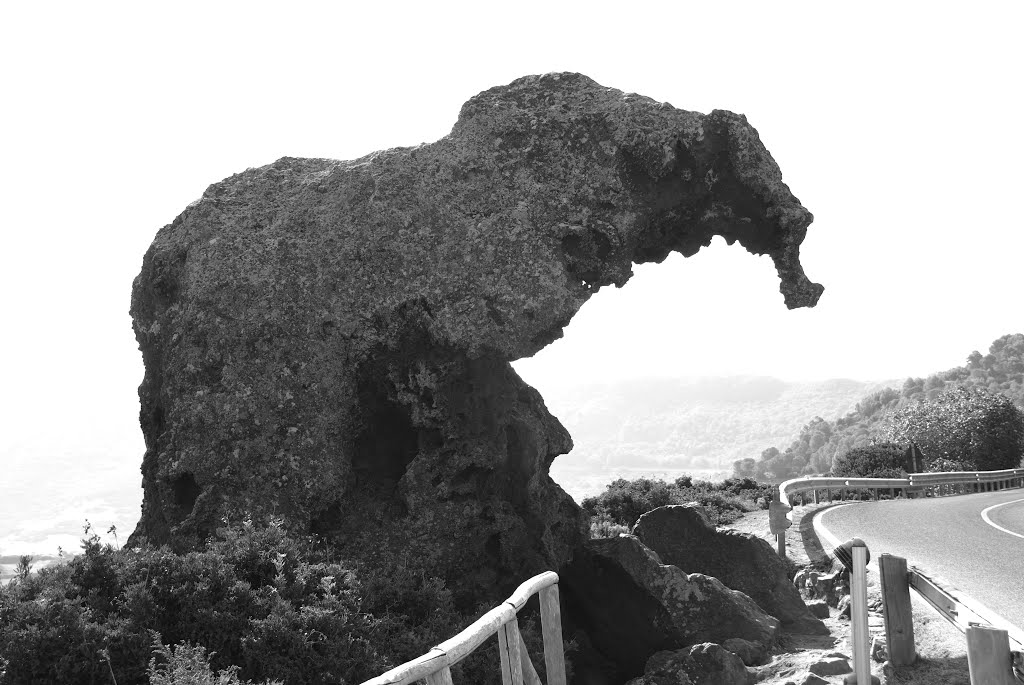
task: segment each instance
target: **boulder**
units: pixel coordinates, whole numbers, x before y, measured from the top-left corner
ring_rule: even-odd
[[[630,681],[628,685],[747,685],[753,681],[753,675],[748,672],[741,661],[736,655],[719,645],[711,643],[703,643],[684,649],[654,653],[647,662],[643,676]]]
[[[812,615],[820,619],[825,619],[829,617],[830,613],[828,604],[823,600],[813,600],[805,604]]]
[[[829,685],[829,681],[813,673],[810,673],[802,680],[800,685]]]
[[[589,635],[594,647],[618,666],[621,674],[628,678],[640,675],[646,662],[655,652],[676,649],[704,642],[722,643],[732,638],[740,638],[767,648],[774,643],[778,630],[778,621],[764,612],[745,594],[725,587],[718,579],[699,574],[687,574],[675,566],[662,564],[657,554],[644,546],[635,536],[624,536],[589,541],[576,550],[572,560],[560,570],[560,587],[572,620]]]
[[[726,649],[740,657],[740,658],[746,666],[756,666],[768,663],[769,657],[766,647],[761,643],[757,642],[753,642],[739,638],[732,638],[722,642],[722,646]]]
[[[810,665],[808,669],[811,673],[820,676],[827,676],[842,675],[853,671],[847,659],[840,657],[833,657],[821,660]]]
[[[754,535],[725,528],[715,528],[697,503],[685,505],[670,505],[657,508],[640,517],[632,531],[645,545],[655,551],[664,562],[675,565],[689,573],[699,573],[716,577],[729,587],[747,594],[763,609],[780,620],[785,630],[807,634],[828,634],[828,628],[807,609],[799,592],[790,581],[787,566],[766,541]]]
[[[572,449],[569,434],[509,365],[555,341],[581,306],[605,285],[624,286],[635,263],[660,262],[673,250],[690,257],[718,234],[774,261],[787,307],[813,306],[823,289],[804,276],[798,250],[813,217],[789,191],[776,164],[745,117],[718,109],[707,116],[602,86],[578,73],[531,76],[485,91],[466,102],[450,134],[431,144],[380,151],[353,161],[285,158],[217,182],[156,235],[133,285],[131,315],[145,366],[140,417],[147,448],[142,464],[143,506],[131,545],[145,539],[183,549],[198,547],[225,520],[280,518],[292,531],[320,534],[349,559],[416,564],[451,581],[469,607],[484,596],[492,600],[536,572],[559,567],[586,536],[586,517],[548,474],[553,458]]]
[[[838,599],[836,610],[837,608],[837,616],[841,618],[850,619],[852,610],[852,603],[850,595],[845,595]]]

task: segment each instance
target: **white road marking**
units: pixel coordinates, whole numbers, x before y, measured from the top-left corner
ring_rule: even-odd
[[[985,509],[981,513],[981,518],[989,525],[1005,533],[1024,539],[1024,535],[1007,529],[993,522],[987,513],[992,510],[1005,505],[1024,501],[1024,498],[993,505]]]
[[[846,503],[832,506],[823,511],[818,515],[814,517],[813,523],[816,530],[825,540],[833,550],[841,544],[842,544],[825,525],[823,519],[828,513],[844,506],[848,506],[853,503]]]

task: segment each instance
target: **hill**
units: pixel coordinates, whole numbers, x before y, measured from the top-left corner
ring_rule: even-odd
[[[784,451],[772,446],[762,452],[759,459],[747,457],[734,465],[734,474],[770,481],[779,481],[804,474],[823,473],[830,470],[834,458],[854,448],[870,444],[879,437],[888,416],[908,403],[934,398],[950,387],[974,387],[1006,395],[1019,407],[1024,408],[1024,333],[1004,335],[992,343],[987,354],[974,351],[969,354],[965,365],[933,374],[925,378],[907,378],[898,389],[886,388],[867,394],[844,416],[835,420],[824,419],[808,411],[804,416],[814,416]]]
[[[808,414],[837,418],[849,412],[865,394],[880,390],[885,384],[841,379],[793,384],[771,377],[737,377],[629,380],[543,390],[546,404],[572,434],[575,446],[571,453],[556,460],[557,470],[674,469],[711,470],[731,469],[735,460],[759,455],[766,445],[791,440],[806,422]]]

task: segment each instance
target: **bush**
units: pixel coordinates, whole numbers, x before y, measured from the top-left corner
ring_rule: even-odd
[[[773,487],[748,479],[731,479],[718,484],[693,479],[689,476],[683,476],[670,483],[660,480],[642,478],[631,481],[619,479],[609,484],[604,492],[597,496],[586,498],[581,505],[591,516],[591,537],[612,537],[620,532],[628,532],[640,516],[660,506],[697,502],[704,507],[712,523],[723,525],[733,522],[744,513],[762,506],[766,508]]]
[[[39,682],[116,682],[125,685],[157,678],[157,682],[222,683],[276,680],[292,683],[360,682],[428,651],[431,646],[456,634],[480,614],[465,615],[455,610],[444,581],[410,569],[402,559],[392,560],[390,573],[361,574],[357,565],[342,562],[316,540],[289,535],[278,522],[259,526],[249,523],[223,529],[203,550],[178,555],[165,548],[112,549],[93,534],[83,541],[83,554],[57,566],[15,580],[0,590],[0,671],[6,671],[6,683]],[[464,667],[478,683],[488,680],[482,661],[474,654]],[[154,662],[152,628],[163,636]],[[495,683],[500,674],[493,662],[487,665]]]
[[[682,503],[677,498],[678,488],[674,488],[664,481],[644,478],[631,481],[618,479],[607,486],[606,491],[599,496],[583,499],[582,508],[592,516],[603,513],[614,522],[631,528],[637,519],[646,512],[665,505]]]
[[[870,446],[854,448],[843,454],[837,456],[833,463],[831,475],[836,476],[874,478],[902,478],[906,477],[904,456],[906,447],[892,443],[880,443]]]
[[[887,439],[901,443],[914,442],[920,447],[926,457],[926,470],[933,470],[932,465],[936,460],[944,459],[966,466],[968,470],[997,470],[1014,468],[1020,463],[1024,449],[1024,415],[1009,397],[976,388],[953,387],[930,400],[915,402],[900,409],[888,420],[885,432]]]
[[[598,539],[618,537],[621,534],[627,534],[631,531],[628,526],[617,523],[605,512],[601,512],[591,518],[590,527],[590,539]]]
[[[204,647],[182,643],[174,647],[163,645],[159,633],[153,633],[155,655],[148,664],[149,685],[251,685],[251,681],[241,681],[237,675],[238,667],[234,666],[214,673],[209,661],[209,657]],[[266,685],[283,685],[278,681],[266,681]],[[163,662],[158,664],[158,657]]]

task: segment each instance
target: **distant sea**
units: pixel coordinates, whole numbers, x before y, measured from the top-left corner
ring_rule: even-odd
[[[136,460],[131,456],[101,465],[87,460],[26,460],[8,467],[7,478],[0,486],[0,581],[11,578],[20,554],[33,555],[36,570],[55,561],[59,548],[70,554],[78,554],[87,518],[104,542],[123,543],[138,522],[142,493]],[[728,471],[701,469],[611,467],[604,469],[566,468],[556,459],[550,474],[576,502],[603,492],[609,483],[617,479],[658,478],[671,482],[684,474],[697,479],[720,481],[730,476]],[[117,537],[106,531],[116,525]]]

